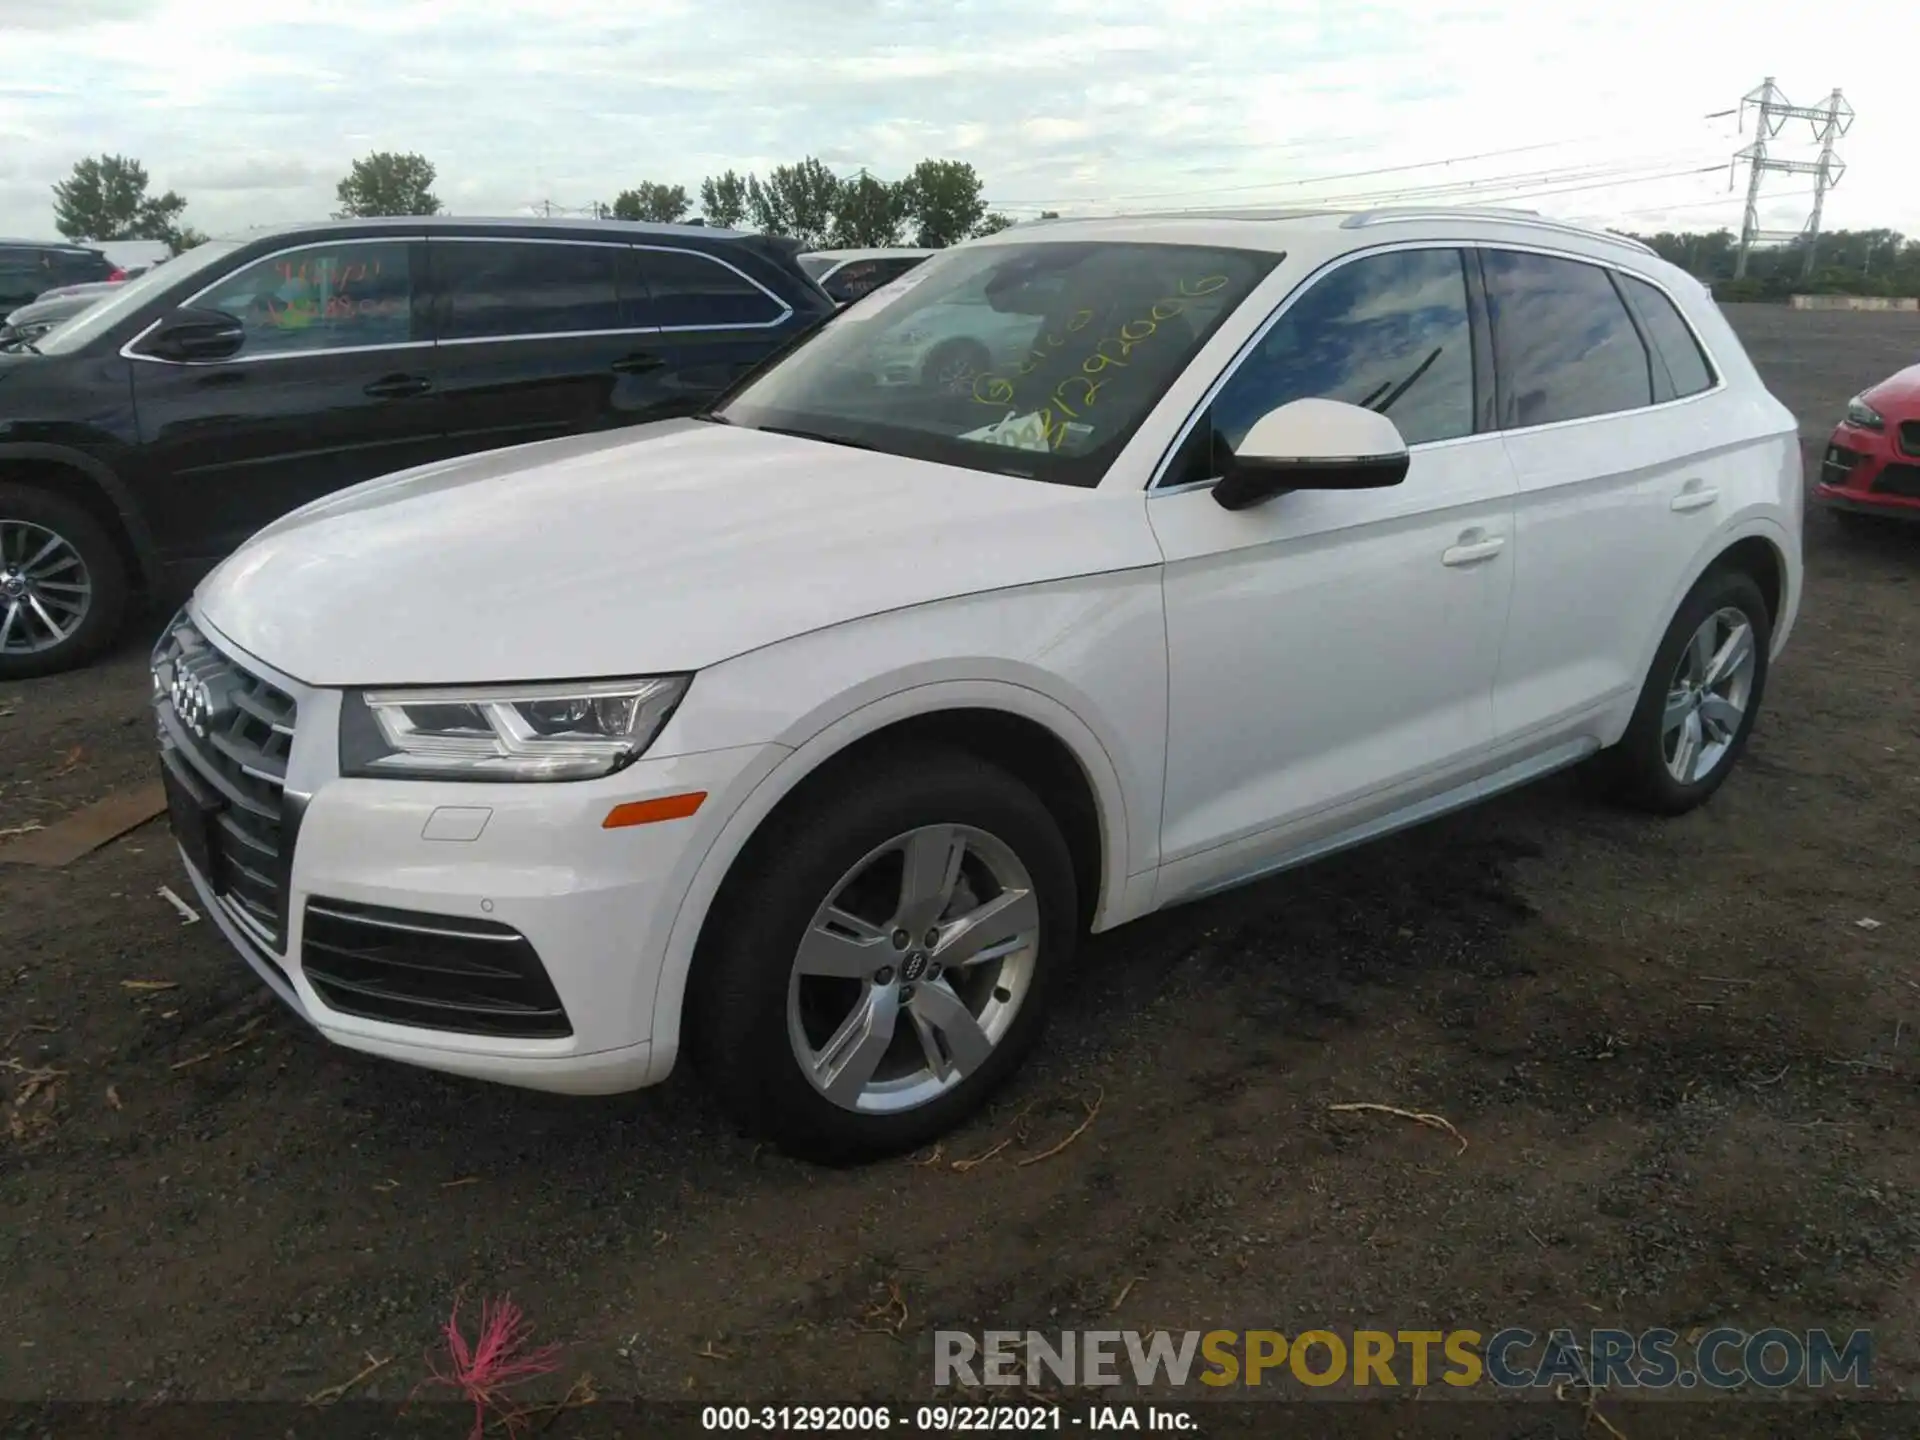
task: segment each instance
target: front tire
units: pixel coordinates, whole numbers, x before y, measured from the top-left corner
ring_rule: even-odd
[[[1714,570],[1705,575],[1681,605],[1659,647],[1632,718],[1620,741],[1599,757],[1599,773],[1619,800],[1652,813],[1675,816],[1702,805],[1722,784],[1744,750],[1763,698],[1771,639],[1771,616],[1757,582],[1740,570]]]
[[[78,668],[92,659],[116,639],[127,607],[129,582],[124,559],[108,532],[81,506],[63,495],[26,485],[0,484],[0,679],[20,679]]]
[[[688,1024],[695,1062],[728,1111],[747,1128],[802,1158],[839,1162],[897,1153],[925,1144],[972,1113],[1015,1069],[1040,1035],[1053,981],[1071,957],[1078,909],[1071,853],[1053,816],[1030,790],[999,768],[959,751],[895,755],[857,772],[775,820],[751,843],[714,907],[721,926],[700,954]]]

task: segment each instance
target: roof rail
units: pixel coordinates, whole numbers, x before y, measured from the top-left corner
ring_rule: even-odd
[[[1604,240],[1651,255],[1658,253],[1642,241],[1616,231],[1552,219],[1532,210],[1487,206],[1463,207],[1383,207],[1354,213],[1342,221],[1342,228],[1357,228],[1375,224],[1444,219],[1484,219]]]

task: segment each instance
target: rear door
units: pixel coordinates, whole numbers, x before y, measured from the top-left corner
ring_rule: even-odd
[[[1597,718],[1640,690],[1651,645],[1666,623],[1676,584],[1728,512],[1720,493],[1737,494],[1736,453],[1704,453],[1705,437],[1721,434],[1703,420],[1717,384],[1689,328],[1658,288],[1642,281],[1636,298],[1645,320],[1627,303],[1632,280],[1612,267],[1571,256],[1491,248],[1482,253],[1501,392],[1503,438],[1518,479],[1512,618],[1495,687],[1496,726],[1504,743],[1518,750],[1596,734]],[[1657,322],[1675,352],[1671,366],[1643,332]]]
[[[666,367],[655,333],[639,319],[643,301],[623,243],[585,239],[436,236],[429,244],[438,338],[434,369],[450,445],[457,453],[491,449],[643,421],[657,412],[652,379]]]
[[[432,345],[414,280],[424,261],[424,240],[382,237],[334,240],[295,246],[250,262],[197,293],[187,304],[224,311],[243,321],[247,333],[241,350],[227,361],[184,363],[146,355],[136,339],[129,350],[145,484],[156,500],[146,507],[161,550],[177,559],[200,559],[226,554],[266,522],[333,490],[435,458],[442,450],[440,414],[431,394]]]
[[[663,363],[654,371],[634,378],[631,402],[661,416],[688,414],[702,409],[790,336],[793,308],[773,290],[721,256],[701,250],[660,245],[638,245],[631,250],[636,277],[646,294],[641,319],[659,332],[654,343]]]

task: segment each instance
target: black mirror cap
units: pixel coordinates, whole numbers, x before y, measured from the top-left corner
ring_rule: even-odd
[[[146,352],[162,359],[181,361],[203,361],[229,358],[240,349],[245,339],[244,325],[239,319],[222,311],[182,307],[166,317],[143,346]]]
[[[1403,482],[1410,466],[1409,454],[1402,452],[1389,455],[1343,459],[1288,461],[1231,459],[1211,492],[1217,504],[1228,510],[1244,510],[1286,493],[1299,489],[1350,490],[1394,487]]]

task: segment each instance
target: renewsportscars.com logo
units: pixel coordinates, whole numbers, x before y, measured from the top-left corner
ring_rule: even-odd
[[[1826,1330],[1763,1329],[1751,1332],[1723,1327],[1685,1334],[1662,1328],[1643,1330],[1557,1328],[1544,1333],[1508,1327],[1487,1335],[1475,1330],[1308,1330],[1291,1335],[1271,1330],[1189,1332],[1089,1331],[937,1331],[934,1338],[934,1385],[1171,1386],[1252,1387],[1270,1384],[1375,1389],[1433,1384],[1518,1390],[1575,1384],[1608,1389],[1709,1389],[1869,1386],[1872,1333],[1858,1329],[1838,1338]]]

